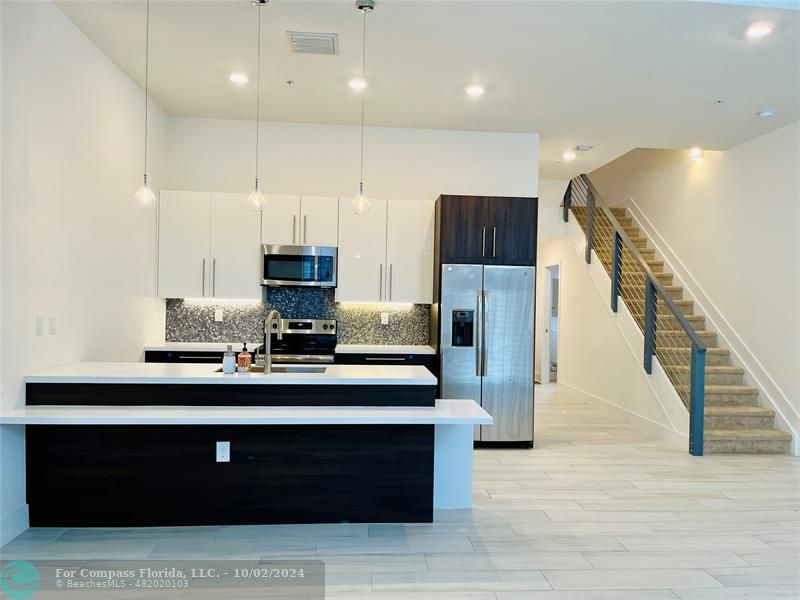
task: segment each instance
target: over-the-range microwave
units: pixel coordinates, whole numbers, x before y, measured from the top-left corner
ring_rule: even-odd
[[[337,265],[337,247],[282,245],[274,245],[264,244],[262,255],[262,285],[271,286],[295,286],[336,287]]]

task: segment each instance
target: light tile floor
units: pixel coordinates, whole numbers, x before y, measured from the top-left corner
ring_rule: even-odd
[[[697,459],[613,418],[567,387],[537,386],[535,450],[478,450],[475,456],[474,510],[439,513],[436,523],[424,525],[361,525],[265,526],[138,529],[32,529],[2,548],[2,558],[247,558],[314,557],[326,563],[327,598],[441,600],[755,600],[800,598],[800,460],[786,456],[709,456]]]

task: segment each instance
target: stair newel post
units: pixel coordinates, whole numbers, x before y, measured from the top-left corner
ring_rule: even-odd
[[[690,417],[690,454],[694,456],[703,456],[704,450],[704,399],[706,352],[705,348],[700,349],[692,343],[691,362],[690,405],[689,409]]]
[[[618,301],[621,289],[622,263],[622,240],[619,232],[615,231],[614,237],[613,258],[613,264],[611,288],[611,307],[613,312],[618,312]]]
[[[595,208],[595,200],[591,188],[587,188],[587,232],[586,237],[587,241],[585,255],[585,260],[587,264],[591,264],[591,254],[593,247],[593,243]]]
[[[573,184],[571,179],[569,182],[563,198],[563,221],[568,223],[569,216],[569,212],[571,207],[572,201],[572,188]]]
[[[644,369],[648,374],[652,374],[652,362],[656,344],[657,296],[657,291],[653,282],[648,279],[645,288],[645,320],[644,343]]]

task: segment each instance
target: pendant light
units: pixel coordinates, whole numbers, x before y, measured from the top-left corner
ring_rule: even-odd
[[[266,199],[261,190],[258,176],[259,154],[260,105],[260,84],[261,62],[261,18],[260,14],[261,6],[266,3],[266,0],[255,0],[254,4],[256,7],[258,25],[257,26],[257,71],[256,86],[257,90],[256,113],[255,158],[255,183],[253,191],[248,195],[247,202],[252,211],[262,211],[264,207]]]
[[[149,28],[150,6],[150,0],[146,1],[146,37],[145,60],[145,92],[144,96],[145,108],[144,131],[144,167],[143,184],[136,193],[134,197],[137,206],[144,208],[148,208],[154,205],[155,201],[155,195],[149,185],[147,173],[147,149],[148,127],[148,102],[149,80]]]
[[[363,179],[364,163],[364,132],[365,98],[366,91],[365,86],[361,90],[361,123],[360,146],[360,174],[359,191],[352,201],[353,209],[355,213],[361,215],[367,213],[370,207],[370,203],[367,197],[364,193]],[[365,62],[366,50],[366,14],[374,9],[374,0],[356,0],[356,8],[361,11],[363,16],[362,33],[362,71],[361,75],[362,81],[366,82]]]

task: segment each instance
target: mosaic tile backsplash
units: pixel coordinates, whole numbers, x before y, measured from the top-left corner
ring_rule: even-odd
[[[268,311],[275,307],[285,318],[337,319],[338,324],[338,344],[379,344],[402,345],[429,344],[430,306],[422,304],[408,305],[339,304],[334,301],[334,290],[318,288],[263,288],[261,303],[194,301],[171,299],[166,300],[166,342],[224,342],[257,341],[262,337],[263,321]],[[389,325],[380,325],[380,312],[389,312]],[[217,323],[214,319],[216,309],[223,309],[223,321]]]

